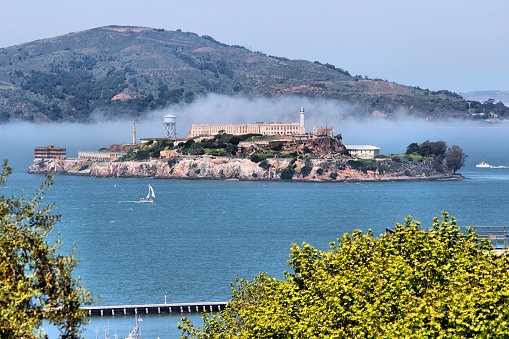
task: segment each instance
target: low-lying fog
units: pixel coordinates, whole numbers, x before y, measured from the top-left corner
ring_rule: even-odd
[[[463,148],[467,154],[470,147],[475,144],[497,144],[501,147],[507,147],[508,130],[509,124],[505,123],[491,124],[483,122],[467,122],[457,121],[433,122],[409,118],[404,112],[398,112],[398,118],[390,121],[382,118],[362,121],[352,118],[355,108],[334,101],[293,98],[288,98],[275,100],[236,98],[212,95],[188,105],[171,107],[165,110],[151,112],[142,120],[136,122],[136,138],[163,137],[163,116],[170,114],[176,116],[178,137],[186,137],[191,123],[246,123],[279,121],[284,122],[298,122],[300,107],[305,107],[306,131],[311,132],[314,127],[334,126],[335,134],[342,134],[344,144],[366,144],[381,147],[381,154],[404,153],[408,145],[413,142],[421,143],[427,140],[433,141],[444,140],[449,146],[457,145]],[[57,123],[51,124],[13,123],[0,126],[0,159],[22,156],[32,156],[34,147],[51,145],[67,148],[68,157],[76,157],[78,151],[84,150],[91,151],[117,143],[132,143],[132,120],[114,121],[100,120],[100,113],[95,113],[97,123],[89,124]],[[508,149],[502,149],[506,154]]]

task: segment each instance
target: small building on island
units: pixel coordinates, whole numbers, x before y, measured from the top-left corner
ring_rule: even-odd
[[[79,151],[78,154],[78,159],[83,160],[89,160],[99,162],[108,162],[115,161],[127,154],[126,152],[113,152],[91,151]]]
[[[313,130],[313,135],[316,136],[326,136],[333,137],[334,135],[334,128],[330,126],[326,127],[314,127]]]
[[[48,145],[50,146],[42,147],[36,147],[34,150],[34,158],[37,159],[66,159],[66,148],[56,147],[52,145]]]
[[[174,157],[178,157],[179,155],[179,153],[177,151],[173,150],[161,150],[160,153],[160,157],[164,159],[168,159]]]
[[[352,158],[370,159],[380,155],[380,148],[375,146],[369,145],[344,145],[349,152]]]

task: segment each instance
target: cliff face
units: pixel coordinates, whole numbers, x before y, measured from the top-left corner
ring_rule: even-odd
[[[144,177],[167,178],[196,179],[237,179],[242,180],[269,179],[269,172],[248,159],[238,159],[203,157],[177,159],[174,164],[170,165],[168,160],[156,160],[137,162],[133,161],[125,162],[95,162],[72,159],[60,160],[54,159],[36,160],[29,168],[28,173],[45,173],[50,172],[62,174],[83,175],[98,177]],[[280,162],[288,164],[289,159]]]
[[[255,163],[249,159],[205,156],[174,158],[167,160],[155,160],[140,162],[96,162],[74,159],[59,160],[55,159],[37,159],[28,169],[28,173],[44,173],[51,172],[60,174],[81,175],[97,177],[146,177],[184,179],[247,180],[281,180],[290,178],[294,181],[373,181],[461,179],[463,176],[450,173],[438,173],[432,170],[431,164],[423,163],[418,165],[406,167],[396,164],[386,164],[381,172],[378,167],[372,170],[366,169],[355,169],[341,162],[330,160],[322,160],[316,159],[307,161],[287,159],[268,159],[261,163]]]

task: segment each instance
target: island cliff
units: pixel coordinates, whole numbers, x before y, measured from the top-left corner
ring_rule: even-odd
[[[275,158],[256,163],[249,159],[243,158],[203,156],[184,156],[167,159],[161,159],[145,161],[105,162],[96,162],[88,160],[72,159],[36,159],[33,164],[29,166],[28,173],[51,173],[100,177],[145,177],[179,179],[241,180],[282,180],[328,182],[361,181],[412,181],[435,180],[458,180],[464,178],[460,175],[448,172],[440,172],[435,169],[432,159],[426,159],[418,163],[414,163],[405,157],[394,159],[383,159],[367,166],[356,160],[336,160]]]
[[[409,145],[405,154],[394,154],[387,156],[362,151],[360,155],[355,153],[359,148],[347,148],[342,142],[341,134],[335,137],[325,135],[302,139],[296,137],[278,136],[218,134],[212,138],[200,138],[181,141],[166,139],[152,140],[136,145],[112,145],[100,152],[80,152],[78,159],[59,159],[63,156],[55,153],[53,147],[47,155],[36,151],[34,163],[28,169],[29,173],[52,173],[101,177],[142,177],[186,179],[233,180],[272,180],[333,182],[340,181],[377,181],[456,180],[464,177],[454,172],[463,165],[465,156],[458,146],[448,148],[444,141],[433,142],[427,141],[421,144],[413,143]]]

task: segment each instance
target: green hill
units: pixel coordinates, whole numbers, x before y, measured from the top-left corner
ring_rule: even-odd
[[[359,116],[377,115],[391,117],[392,112],[402,109],[417,117],[436,119],[451,117],[469,118],[474,113],[495,113],[500,116],[509,115],[509,109],[503,105],[493,105],[486,107],[484,103],[474,102],[467,103],[461,96],[446,90],[434,92],[382,80],[350,75],[347,71],[329,64],[288,59],[251,51],[241,46],[228,46],[208,36],[199,36],[195,33],[138,27],[107,26],[0,49],[0,123],[12,121],[33,121],[40,122],[63,121],[90,122],[95,112],[112,119],[122,117],[137,118],[152,110],[179,103],[190,103],[198,97],[211,93],[227,95],[261,96],[270,98],[290,95],[339,100],[352,105]]]

